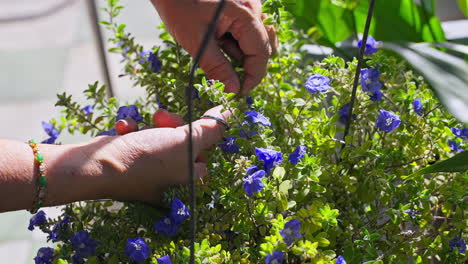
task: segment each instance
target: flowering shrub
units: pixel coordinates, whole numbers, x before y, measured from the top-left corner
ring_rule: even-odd
[[[417,170],[462,150],[468,137],[464,127],[442,109],[423,79],[411,71],[405,63],[377,49],[379,44],[372,37],[366,52],[366,59],[354,107],[353,116],[349,117],[349,102],[357,60],[347,62],[333,55],[320,61],[311,61],[296,48],[304,41],[301,32],[290,30],[291,22],[285,18],[277,28],[282,45],[278,55],[272,59],[266,78],[246,99],[238,99],[232,95],[223,93],[223,83],[205,79],[200,71],[197,75],[195,110],[199,117],[214,104],[222,104],[233,112],[231,127],[223,142],[209,154],[210,174],[197,188],[197,242],[195,249],[197,263],[427,263],[464,263],[466,250],[465,218],[467,174],[447,173],[427,176],[414,174]],[[39,226],[58,245],[54,252],[42,247],[34,261],[39,263],[189,263],[189,197],[187,188],[182,186],[167,191],[163,197],[168,209],[155,208],[141,203],[113,202],[81,202],[66,206],[61,217],[46,221],[42,211],[31,219],[30,229]],[[115,33],[113,52],[121,53],[127,75],[131,77],[136,85],[146,89],[147,97],[131,102],[120,102],[115,98],[105,98],[105,87],[93,83],[85,92],[91,106],[82,107],[66,94],[59,95],[57,105],[64,108],[65,117],[44,127],[51,138],[58,138],[55,129],[94,135],[116,136],[115,124],[122,120],[133,120],[139,127],[152,126],[152,113],[161,108],[185,116],[184,90],[187,85],[190,58],[166,32],[160,35],[166,45],[146,51],[124,30],[124,25],[105,22],[106,27]],[[109,1],[109,13],[114,19],[121,7],[115,1]],[[344,124],[352,120],[349,137],[343,138]],[[280,13],[276,8],[265,8],[276,17]]]

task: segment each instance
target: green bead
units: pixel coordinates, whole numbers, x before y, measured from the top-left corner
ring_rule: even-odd
[[[47,178],[45,176],[41,176],[39,179],[39,186],[41,187],[45,187],[47,184]]]
[[[40,152],[36,153],[36,157],[37,161],[41,162],[44,161],[44,155],[43,157],[42,153],[38,153]]]
[[[36,209],[38,209],[42,207],[43,205],[43,204],[40,200],[36,205],[36,207],[35,205]]]
[[[30,139],[29,142],[32,143],[36,143],[37,145],[38,141],[34,139]]]

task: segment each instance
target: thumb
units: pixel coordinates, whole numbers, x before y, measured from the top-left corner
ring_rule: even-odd
[[[216,143],[221,141],[224,135],[225,129],[226,131],[226,126],[220,122],[210,118],[204,118],[193,122],[192,125],[193,138],[194,148],[194,155],[196,156]],[[226,121],[230,115],[230,111],[221,112],[223,106],[218,106],[211,109],[204,114],[219,118]],[[186,139],[189,140],[188,133],[189,135],[189,125],[184,126],[179,128],[184,130],[187,136]]]
[[[207,49],[200,62],[200,66],[205,72],[209,78],[217,80],[225,84],[225,92],[230,93],[238,93],[240,89],[240,82],[238,77],[235,71],[230,63],[221,51],[216,41],[213,38],[208,45]]]

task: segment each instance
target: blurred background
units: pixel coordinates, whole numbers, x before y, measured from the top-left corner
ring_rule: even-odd
[[[60,109],[54,107],[57,93],[66,92],[73,95],[76,101],[86,104],[82,93],[89,83],[94,83],[97,79],[101,84],[106,82],[105,72],[102,67],[103,62],[99,55],[99,43],[93,26],[96,22],[90,12],[92,4],[97,5],[99,19],[106,19],[106,14],[99,9],[107,4],[104,0],[95,1],[91,0],[0,0],[0,138],[13,139],[23,141],[33,138],[40,140],[48,138],[41,126],[41,121],[47,121],[54,117],[59,117]],[[13,263],[17,264],[32,263],[37,251],[40,247],[47,246],[46,235],[37,229],[32,232],[27,229],[30,215],[26,210],[0,214],[0,263]],[[156,27],[160,24],[160,20],[149,0],[122,1],[126,7],[120,16],[120,23],[127,24],[127,31],[132,33],[137,42],[144,44],[146,48],[160,44],[158,37],[159,33]],[[463,20],[463,16],[456,5],[456,0],[438,0],[438,15],[443,24],[447,39],[468,39],[468,20]],[[122,102],[129,101],[143,94],[141,90],[132,87],[128,79],[118,77],[122,67],[119,63],[121,56],[117,54],[107,54],[108,71],[115,96]],[[88,140],[83,136],[73,136],[63,133],[58,140],[65,143],[74,143]],[[56,217],[60,211],[59,207],[45,209],[47,216]],[[109,36],[102,28],[104,43]]]

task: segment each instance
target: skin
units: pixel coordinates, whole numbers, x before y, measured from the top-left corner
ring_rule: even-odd
[[[201,67],[209,78],[218,80],[226,84],[226,91],[245,95],[259,83],[265,75],[269,57],[276,51],[277,39],[273,27],[262,24],[264,17],[261,12],[261,0],[227,0],[225,8],[217,25],[215,36],[210,40],[208,48],[200,63]],[[151,0],[166,25],[169,32],[188,53],[195,57],[208,25],[211,21],[219,4],[219,0]],[[245,73],[245,77],[242,84],[228,59],[224,56],[222,51],[242,63]]]
[[[46,175],[48,182],[45,200],[45,206],[59,205],[77,201],[98,199],[135,200],[151,203],[157,203],[163,190],[172,185],[189,183],[187,162],[188,126],[184,125],[176,128],[155,128],[134,132],[121,136],[100,136],[84,144],[57,145],[39,144],[39,149],[44,156],[47,168]],[[0,158],[0,212],[32,208],[35,191],[38,173],[31,148],[26,143],[12,140],[0,139],[2,154]],[[222,139],[225,130],[225,126],[212,119],[203,119],[193,122],[194,159]],[[194,164],[196,176],[202,179],[207,173],[206,162],[198,160]],[[210,109],[206,114],[216,116],[227,120],[228,112],[220,113],[221,107]]]
[[[59,205],[77,201],[98,199],[135,200],[152,203],[157,203],[163,190],[172,185],[188,183],[187,149],[188,139],[188,126],[181,126],[176,128],[159,128],[142,130],[116,137],[102,136],[82,144],[68,145],[50,145],[40,144],[39,149],[44,156],[47,167],[46,176],[48,180],[45,206]],[[211,39],[207,50],[199,65],[210,78],[222,81],[226,86],[226,91],[245,95],[259,83],[266,74],[268,58],[276,51],[277,40],[273,27],[262,25],[261,0],[228,0],[218,24],[215,36]],[[2,150],[0,157],[0,212],[32,208],[35,195],[38,173],[31,148],[25,143],[12,140],[0,139]],[[215,0],[151,0],[173,37],[194,57],[197,52],[204,33],[213,16],[219,2]],[[204,150],[208,149],[221,140],[226,127],[211,118],[193,122],[194,136],[194,165],[197,177],[201,178],[207,174],[206,162],[202,155]],[[225,54],[242,63],[245,73],[245,77],[242,83]],[[226,119],[228,113],[220,113],[220,107],[209,110],[206,114]],[[175,123],[180,123],[180,117],[170,115]]]

